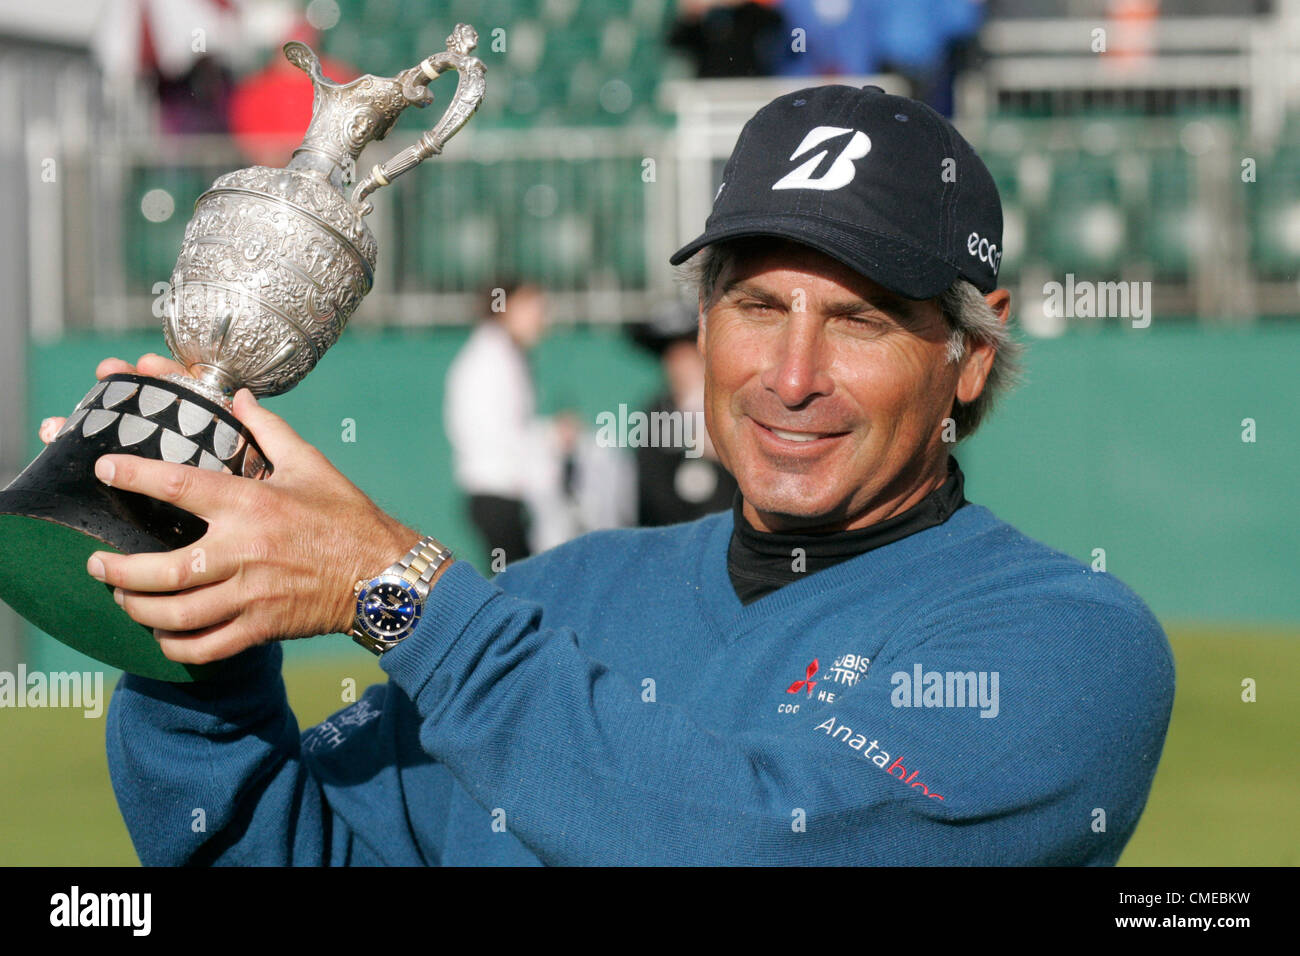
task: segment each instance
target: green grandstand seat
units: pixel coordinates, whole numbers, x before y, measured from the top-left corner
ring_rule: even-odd
[[[1300,110],[1289,113],[1285,120],[1282,128],[1279,141],[1286,148],[1293,150],[1300,147]]]
[[[578,22],[588,24],[600,24],[621,16],[626,16],[629,10],[629,3],[625,0],[580,0],[575,18]]]
[[[598,119],[600,109],[599,102],[602,86],[606,82],[606,78],[594,60],[583,60],[576,63],[568,74],[563,108],[567,120],[576,123],[586,123]]]
[[[617,71],[622,70],[629,66],[637,50],[639,43],[635,26],[629,20],[615,16],[598,18],[592,21],[601,24],[599,36],[600,59],[602,66]]]
[[[219,172],[183,167],[146,167],[133,170],[126,186],[123,221],[123,247],[128,288],[138,291],[152,290],[153,283],[169,280],[182,243],[186,225],[192,216],[195,201],[211,184]],[[149,221],[140,205],[145,195],[155,189],[166,190],[173,202],[173,213],[162,222]]]
[[[1273,158],[1258,161],[1257,182],[1242,185],[1248,192],[1248,206],[1251,218],[1252,263],[1257,273],[1269,279],[1296,279],[1300,274],[1300,156],[1285,146],[1279,146]]]
[[[1112,159],[1082,154],[1057,154],[1054,158],[1048,205],[1049,215],[1044,216],[1045,228],[1041,237],[1044,251],[1053,271],[1061,274],[1086,272],[1095,275],[1117,275],[1126,252],[1128,227],[1121,204],[1118,179]]]
[[[366,0],[337,0],[339,11],[339,18],[335,26],[342,26],[340,30],[332,28],[322,33],[322,44],[328,47],[330,43],[338,40],[341,35],[355,35],[365,15],[366,5]]]
[[[547,34],[542,64],[542,68],[557,70],[563,73],[570,73],[577,67],[584,64],[593,67],[600,61],[600,38],[597,32],[581,31],[561,36],[552,31]]]
[[[604,262],[625,286],[640,287],[646,282],[646,248],[645,244],[646,190],[654,187],[640,181],[638,170],[627,175],[628,185],[621,187],[614,214],[605,218],[603,223],[601,248],[606,251]]]
[[[575,27],[581,28],[581,22],[577,15],[579,11],[579,0],[538,0],[538,15],[553,29],[571,29]]]
[[[999,152],[993,149],[986,149],[981,156],[997,186],[1003,207],[1004,226],[1003,231],[1003,257],[1000,264],[999,277],[1008,277],[1017,274],[1021,252],[1024,247],[1025,213],[1020,197],[1018,170],[1018,154]]]
[[[639,29],[660,35],[665,31],[675,15],[676,3],[669,3],[665,0],[631,0],[630,7],[631,18],[638,24]]]
[[[1189,156],[1182,149],[1156,152],[1150,158],[1148,189],[1142,212],[1142,250],[1151,262],[1156,276],[1163,279],[1187,279],[1196,261],[1199,245],[1208,238],[1205,234],[1207,225],[1194,202]]]
[[[411,24],[431,22],[437,25],[445,34],[449,34],[454,24],[450,22],[453,16],[451,0],[396,0],[395,6],[402,21]]]
[[[472,162],[448,162],[424,175],[411,175],[398,180],[392,188],[397,191],[392,203],[396,234],[402,238],[399,286],[417,291],[474,289],[489,277],[485,274],[496,267],[495,246],[501,227],[488,198],[488,183],[495,183],[500,175],[494,168]]]
[[[321,52],[325,56],[354,66],[362,61],[364,54],[364,40],[361,29],[355,26],[358,20],[347,20],[341,16],[340,28],[332,29],[323,35],[321,43]]]

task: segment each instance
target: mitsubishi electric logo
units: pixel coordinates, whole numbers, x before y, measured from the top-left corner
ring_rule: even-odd
[[[777,713],[794,715],[799,713],[803,704],[796,702],[804,694],[803,703],[835,703],[838,694],[846,688],[856,685],[865,675],[870,665],[870,658],[862,654],[846,653],[836,658],[830,667],[823,669],[818,658],[814,658],[805,668],[803,678],[795,681],[788,686],[785,693],[789,695],[797,695],[794,701],[786,700],[778,705]],[[813,694],[819,684],[823,686]]]
[[[851,182],[856,172],[854,160],[866,156],[871,147],[871,141],[865,133],[853,129],[828,126],[819,126],[810,131],[790,157],[791,162],[812,150],[829,139],[849,133],[853,134],[826,172],[817,179],[810,178],[830,150],[823,149],[770,187],[774,190],[805,188],[823,190],[833,190],[841,188]]]
[[[815,659],[807,666],[804,679],[796,681],[787,689],[787,693],[791,694],[795,694],[806,688],[808,697],[812,696],[813,689],[818,682],[812,680],[819,668],[819,661]]]

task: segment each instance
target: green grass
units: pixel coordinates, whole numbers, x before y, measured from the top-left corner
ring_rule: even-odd
[[[19,865],[86,866],[136,865],[138,861],[118,809],[108,776],[103,719],[87,719],[81,710],[57,709],[5,709],[0,715],[0,866]],[[343,679],[353,678],[358,697],[366,687],[385,678],[372,660],[357,649],[357,654],[314,661],[290,661],[283,670],[290,701],[302,729],[311,726],[345,706],[342,697]],[[104,682],[105,711],[115,677]]]
[[[1179,675],[1173,718],[1163,757],[1145,814],[1120,864],[1125,865],[1296,865],[1300,860],[1296,839],[1300,786],[1295,763],[1295,743],[1300,737],[1300,682],[1300,634],[1252,630],[1235,627],[1169,627]],[[136,858],[116,807],[107,774],[103,719],[85,719],[79,710],[12,710],[0,711],[0,865],[134,865]],[[370,661],[341,657],[315,662],[295,661],[285,666],[285,679],[301,726],[310,726],[342,706],[342,680],[354,677],[359,690],[383,676]],[[1241,702],[1241,681],[1250,676],[1257,682],[1257,702]]]
[[[1300,737],[1300,635],[1293,631],[1262,634],[1235,626],[1168,628],[1176,660],[1177,686],[1174,711],[1163,755],[1145,813],[1120,862],[1124,865],[1169,866],[1200,865],[1224,866],[1299,865],[1300,774],[1297,770],[1296,744]],[[1256,702],[1242,702],[1242,680],[1248,677],[1256,681]]]

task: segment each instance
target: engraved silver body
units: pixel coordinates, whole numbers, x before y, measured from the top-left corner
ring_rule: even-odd
[[[190,374],[167,377],[227,405],[235,391],[246,386],[258,396],[281,394],[296,385],[330,348],[373,283],[378,247],[363,217],[372,210],[366,196],[438,152],[474,113],[485,94],[485,68],[471,53],[478,39],[473,28],[459,23],[447,41],[447,49],[390,78],[366,75],[344,85],[324,77],[316,53],[300,42],[285,44],[285,56],[310,76],[314,86],[313,119],[287,168],[251,167],[223,175],[198,199],[172,277],[163,325],[168,347]],[[415,145],[370,171],[348,199],[342,191],[365,145],[386,135],[404,108],[433,102],[427,85],[450,68],[459,72],[458,87],[440,122]]]

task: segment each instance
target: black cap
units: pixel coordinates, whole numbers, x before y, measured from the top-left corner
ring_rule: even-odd
[[[999,194],[990,173],[971,147],[947,120],[923,103],[869,86],[862,89],[828,84],[783,95],[758,111],[746,124],[727,163],[704,233],[675,253],[669,261],[677,266],[705,246],[722,240],[753,236],[776,236],[814,247],[899,295],[913,299],[934,299],[960,275],[985,293],[995,290],[1002,249],[1002,214]]]

